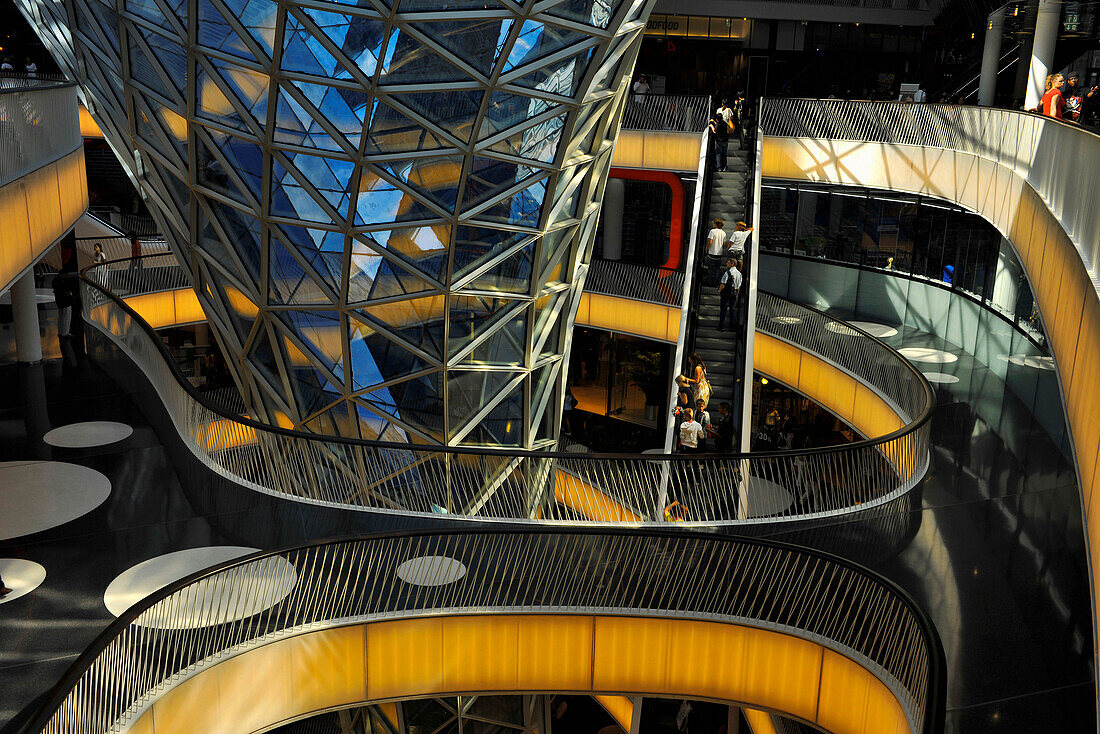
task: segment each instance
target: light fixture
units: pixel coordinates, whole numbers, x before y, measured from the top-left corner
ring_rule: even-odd
[[[767,385],[769,382],[770,381],[766,378],[762,377],[760,383],[761,381],[761,385]]]

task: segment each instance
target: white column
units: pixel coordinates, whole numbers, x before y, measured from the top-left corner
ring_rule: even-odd
[[[1061,16],[1062,3],[1055,0],[1040,0],[1035,29],[1024,108],[1031,109],[1038,106],[1045,91],[1045,78],[1051,71]]]
[[[761,172],[763,135],[757,130],[755,149],[756,162],[754,172],[751,223],[753,230],[750,240],[750,252],[746,253],[749,270],[741,287],[748,288],[747,306],[745,319],[746,327],[746,338],[743,369],[743,398],[741,407],[742,415],[739,428],[741,440],[740,452],[749,452],[751,441],[752,391],[754,376],[754,353],[758,276],[760,264],[760,242],[761,236],[760,225],[762,178]],[[744,490],[740,495],[740,502],[743,508],[746,497]],[[761,112],[766,102],[761,101]]]
[[[978,104],[982,106],[992,106],[996,90],[1002,39],[1005,21],[1006,7],[1002,6],[990,14],[987,23],[982,60]]]
[[[33,270],[28,270],[10,287],[18,362],[32,364],[41,362],[42,356],[37,303]]]
[[[603,260],[621,260],[622,240],[622,223],[625,198],[625,183],[623,179],[609,177],[605,189],[602,207],[603,251]]]

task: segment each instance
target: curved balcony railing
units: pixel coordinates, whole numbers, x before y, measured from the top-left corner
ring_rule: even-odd
[[[629,262],[594,259],[590,263],[584,286],[584,291],[658,304],[680,307],[683,299],[685,272],[676,270],[635,264]]]
[[[726,455],[583,454],[467,447],[443,447],[365,441],[298,432],[250,420],[213,405],[183,377],[156,333],[125,303],[126,298],[159,288],[174,264],[172,255],[144,256],[140,270],[109,262],[84,270],[86,319],[129,354],[153,383],[182,438],[203,463],[230,480],[259,491],[304,501],[383,512],[446,514],[459,517],[570,522],[664,522],[666,507],[676,500],[685,511],[688,524],[727,525],[795,520],[859,511],[891,501],[908,491],[922,478],[928,463],[928,422],[935,397],[921,373],[885,344],[832,318],[791,303],[766,304],[757,325],[816,352],[869,385],[896,409],[904,427],[887,435],[845,445],[810,450]]]
[[[157,697],[203,669],[230,656],[299,633],[366,622],[428,616],[498,613],[520,614],[617,615],[701,620],[750,626],[811,640],[845,655],[882,681],[899,701],[913,732],[942,732],[944,712],[944,656],[934,626],[906,594],[890,582],[846,560],[808,549],[769,541],[654,531],[642,534],[603,530],[559,532],[529,528],[503,531],[470,530],[376,536],[257,554],[217,566],[162,588],[126,611],[80,656],[24,727],[23,734],[101,734],[126,728]],[[430,585],[403,582],[412,559],[422,559]]]
[[[625,129],[649,131],[690,132],[700,132],[706,128],[712,109],[710,96],[691,95],[632,94],[625,110],[621,127]]]
[[[0,187],[65,156],[80,148],[82,144],[77,117],[76,83],[24,78],[6,78],[0,86]]]

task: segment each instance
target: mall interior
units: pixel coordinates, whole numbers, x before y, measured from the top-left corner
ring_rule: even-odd
[[[431,0],[0,0],[0,734],[829,734],[1098,732],[1097,607],[1100,585],[1100,144],[1100,3],[1053,0]]]

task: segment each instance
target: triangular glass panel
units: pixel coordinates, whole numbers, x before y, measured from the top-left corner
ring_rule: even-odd
[[[449,404],[448,408],[450,432],[452,436],[465,427],[472,417],[482,410],[486,405],[499,396],[506,386],[516,375],[508,371],[455,371],[448,373],[447,385]],[[519,424],[523,419],[521,399],[518,411],[509,416]]]
[[[435,359],[442,360],[444,329],[447,317],[445,296],[439,295],[430,295],[399,301],[362,307],[358,312],[378,322],[378,324],[403,341],[419,349]]]
[[[284,322],[321,364],[339,377],[343,371],[342,357],[343,353],[340,326],[340,313],[333,311],[306,311],[294,310],[273,312]]]
[[[412,36],[395,27],[391,32],[383,60],[379,84],[413,84],[450,82],[471,80],[469,76],[457,67],[447,62],[438,54],[425,46]]]
[[[348,403],[341,402],[322,413],[312,418],[303,424],[303,428],[310,432],[325,435],[355,436],[356,434],[358,420],[352,421],[348,413]]]
[[[200,115],[215,121],[221,124],[247,132],[252,132],[253,128],[248,125],[238,109],[215,80],[216,75],[209,74],[203,65],[197,63],[196,68],[197,79],[196,83],[198,111]]]
[[[367,323],[353,317],[349,319],[348,340],[352,370],[352,388],[358,390],[400,379],[424,370],[431,369],[434,365],[422,357],[391,340]]]
[[[253,341],[248,361],[253,368],[260,373],[269,386],[277,392],[281,392],[281,380],[278,369],[278,361],[272,348],[265,329],[261,329]]]
[[[252,330],[259,312],[258,306],[252,301],[250,297],[229,281],[214,267],[207,267],[208,279],[212,292],[216,292],[229,318],[234,331],[241,345],[245,344]]]
[[[126,10],[143,19],[173,34],[173,36],[176,32],[174,26],[170,22],[164,11],[156,0],[128,0],[125,4]]]
[[[289,241],[307,263],[319,273],[324,283],[339,297],[341,290],[345,236],[341,233],[289,225],[281,225],[282,230]]]
[[[547,189],[547,179],[543,178],[537,182],[484,210],[477,215],[477,219],[488,222],[509,224],[518,226],[537,227],[541,216],[542,205]]]
[[[490,18],[486,19],[461,20],[455,19],[441,21],[421,22],[418,27],[431,39],[451,52],[454,56],[473,67],[486,76],[491,76],[494,68],[514,23],[513,19]],[[408,9],[403,2],[402,10]]]
[[[374,77],[384,37],[385,24],[382,20],[312,8],[302,9],[318,27],[343,53],[352,64],[358,66],[368,77]],[[346,78],[342,70],[335,74],[336,78]]]
[[[353,249],[349,268],[347,301],[351,303],[402,296],[433,290],[432,286],[422,278],[395,264],[374,250],[359,242],[353,241],[352,245]]]
[[[372,106],[370,129],[366,146],[366,154],[387,154],[417,151],[435,150],[450,146],[440,141],[436,135],[428,131],[418,122],[413,120],[394,108],[375,99]]]
[[[525,351],[527,320],[526,311],[494,328],[493,333],[480,343],[462,360],[462,364],[472,365],[513,366],[519,367],[523,364]]]
[[[470,10],[484,10],[501,9],[506,6],[492,0],[402,0],[399,10],[403,12],[420,11],[447,11]],[[386,2],[387,5],[392,6],[392,2]]]
[[[112,48],[116,54],[120,53],[118,34],[119,23],[117,14],[113,6],[98,2],[89,2],[88,5],[91,9],[93,14],[97,17],[100,26],[108,40]]]
[[[366,114],[369,95],[364,91],[332,87],[293,80],[292,83],[319,112],[322,118],[346,137],[348,142],[353,149],[358,149]],[[328,134],[316,120],[308,119],[313,113],[288,97],[289,101],[294,102],[295,111],[308,133],[329,139]],[[301,117],[304,112],[308,117]]]
[[[260,220],[254,216],[240,211],[233,207],[207,197],[203,197],[209,206],[213,215],[224,230],[235,254],[243,263],[247,272],[247,278],[254,283],[259,281],[260,274],[261,232]]]
[[[348,161],[298,153],[287,152],[286,156],[297,169],[342,217],[347,218],[351,201],[350,184],[355,165]]]
[[[523,386],[521,382],[497,405],[461,440],[464,445],[517,447],[523,444],[525,431],[523,412]]]
[[[577,92],[578,87],[583,78],[594,53],[593,49],[589,48],[573,56],[532,72],[512,82],[517,86],[538,90],[566,97],[573,97]]]
[[[442,440],[443,389],[442,373],[433,371],[362,395],[358,399],[366,402],[437,439]]]
[[[277,237],[271,237],[269,247],[269,298],[272,303],[304,305],[331,305],[332,299],[316,282],[313,277],[287,250]]]
[[[231,23],[227,21],[212,0],[198,0],[198,24],[197,35],[199,44],[237,57],[255,63],[261,63],[240,37]]]
[[[537,99],[518,94],[500,91],[494,91],[491,96],[478,136],[480,140],[488,138],[500,132],[519,125],[549,109],[554,104],[545,100]]]
[[[535,20],[525,20],[518,36],[509,53],[503,69],[504,73],[535,62],[579,42],[588,40],[592,37],[585,33],[548,24]]]
[[[275,41],[278,3],[273,0],[224,0],[226,5],[243,26],[267,54],[268,58],[272,58]]]
[[[463,205],[463,210],[468,210],[492,198],[513,187],[518,183],[534,175],[537,171],[529,167],[511,162],[474,156],[467,179]]]
[[[543,12],[547,15],[575,21],[603,29],[607,28],[616,10],[621,4],[621,0],[567,0]]]
[[[406,431],[392,422],[389,417],[372,410],[367,406],[352,400],[348,403],[353,406],[358,420],[360,437],[366,440],[396,443],[409,443],[409,437]]]
[[[143,33],[142,36],[152,51],[153,58],[165,71],[168,78],[175,86],[178,93],[183,94],[185,83],[188,77],[187,70],[187,54],[183,47],[174,36],[170,38],[154,33]]]
[[[331,137],[324,128],[319,125],[305,108],[281,87],[276,109],[275,128],[273,134],[274,142],[333,151],[341,150],[340,146]]]
[[[356,224],[363,225],[388,224],[438,218],[439,214],[388,180],[365,168],[361,172],[359,193],[357,197]]]
[[[243,104],[244,108],[250,111],[254,119],[265,123],[268,100],[268,92],[270,80],[269,76],[228,63],[214,56],[206,57]]]
[[[244,183],[250,196],[249,201],[259,201],[262,196],[263,172],[263,149],[254,142],[210,128],[208,131],[214,143],[225,158],[232,170]],[[200,174],[204,164],[200,161]],[[207,160],[214,158],[211,154]],[[237,195],[231,197],[240,199]]]
[[[398,255],[437,280],[443,280],[446,265],[448,245],[450,239],[451,225],[439,224],[431,226],[400,228],[370,232],[362,235],[377,247]]]
[[[530,235],[525,232],[514,232],[467,226],[459,226],[456,230],[454,249],[454,272],[456,277],[460,277],[481,263],[498,255]]]
[[[481,90],[441,90],[427,93],[392,94],[392,98],[434,123],[438,126],[466,142],[470,140],[472,129],[480,110],[483,94]]]
[[[549,164],[553,162],[557,154],[565,119],[565,114],[545,121],[516,133],[491,146],[491,150]]]
[[[138,41],[130,36],[129,43],[129,58],[131,74],[134,79],[169,99],[173,98],[175,94],[171,92],[157,73],[156,68],[150,61]]]
[[[417,192],[449,211],[453,213],[457,200],[458,188],[462,178],[463,156],[447,156],[431,158],[414,158],[377,164],[391,173]]]
[[[510,300],[488,296],[452,295],[448,316],[450,323],[449,338],[451,356],[464,348],[479,335],[492,325],[496,324],[504,311],[516,302]]]
[[[560,282],[560,277],[555,277],[547,272],[549,266],[553,264],[560,267],[563,252],[569,248],[569,241],[577,230],[577,227],[564,227],[546,234],[543,238],[541,255],[539,259],[539,266],[538,271],[543,284],[548,283]]]
[[[531,243],[466,284],[463,288],[470,290],[509,293],[525,293],[529,290],[535,244]]]
[[[282,70],[313,75],[320,77],[349,79],[351,75],[336,58],[291,12],[286,17],[284,35],[284,44],[281,65]]]

